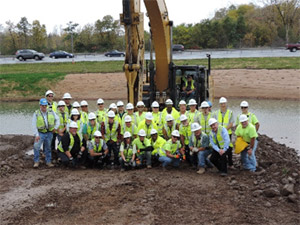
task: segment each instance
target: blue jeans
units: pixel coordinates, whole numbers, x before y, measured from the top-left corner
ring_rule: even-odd
[[[52,158],[51,153],[51,145],[53,134],[52,132],[43,133],[39,132],[40,139],[39,141],[34,143],[34,162],[39,162],[40,160],[40,149],[43,143],[44,143],[45,148],[44,150],[46,163],[50,163]]]
[[[206,149],[203,151],[199,151],[197,155],[198,155],[198,165],[199,167],[203,167],[204,169],[206,160],[209,162],[210,162],[208,158],[208,157],[212,152],[213,151],[209,148],[207,149]]]
[[[145,151],[144,153],[137,156],[142,164],[143,162],[143,160],[146,159],[146,165],[149,166],[150,164],[150,167],[152,163],[151,160],[152,156],[150,151]]]
[[[159,160],[162,164],[163,167],[165,167],[170,164],[173,163],[171,164],[175,167],[179,167],[180,161],[180,159],[171,158],[166,156],[161,156],[160,155]]]
[[[254,172],[255,170],[256,172],[256,158],[255,153],[257,148],[258,142],[255,138],[254,146],[252,150],[252,152],[251,156],[249,156],[246,149],[241,152],[241,159],[243,167],[243,168]]]

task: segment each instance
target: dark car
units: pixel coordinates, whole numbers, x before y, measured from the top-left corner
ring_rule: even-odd
[[[74,55],[65,51],[57,51],[50,53],[49,57],[52,58],[56,59],[57,58],[73,58],[74,56]]]
[[[175,44],[172,46],[172,50],[175,51],[184,51],[184,46],[180,44]]]
[[[21,61],[26,61],[28,59],[42,60],[45,56],[44,53],[41,53],[34,50],[28,49],[24,49],[22,50],[18,50],[16,53],[16,58]]]
[[[125,53],[123,52],[121,52],[117,50],[113,50],[113,51],[105,53],[104,55],[108,57],[118,57],[125,56]]]

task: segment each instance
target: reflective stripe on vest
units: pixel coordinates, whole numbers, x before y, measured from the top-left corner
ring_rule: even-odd
[[[173,155],[175,154],[178,149],[180,145],[180,142],[178,141],[176,141],[177,145],[173,144],[172,141],[173,140],[169,140],[165,143],[164,147],[166,144],[171,145],[171,149],[170,153]],[[166,151],[163,146],[161,149],[160,147],[159,155],[162,156],[166,156]],[[176,149],[174,149],[174,146],[176,146]]]
[[[223,118],[223,116],[221,110],[219,110],[217,111],[217,115],[218,123],[222,126],[226,128],[228,127],[230,118],[232,115],[232,111],[228,109],[227,110],[225,114]],[[230,128],[228,131],[229,134],[232,134],[232,130]]]
[[[188,126],[183,126],[183,124],[180,124],[179,129],[179,131],[182,131],[183,129],[184,134],[185,135],[183,135],[185,139],[184,141],[185,145],[188,145],[189,143],[189,139],[192,134],[189,124]]]
[[[209,134],[211,130],[211,128],[208,123],[208,122],[211,117],[211,113],[209,111],[209,115],[208,113],[206,120],[205,117],[202,112],[201,114],[200,112],[200,125],[203,127],[201,128],[204,133]]]
[[[194,147],[200,148],[202,145],[202,141],[203,135],[201,134],[200,140],[196,138],[195,134],[193,132],[192,136],[192,140]]]
[[[187,114],[188,119],[190,124],[196,122],[197,122],[197,118],[200,114],[200,112],[196,110],[195,111],[195,112],[188,111]]]
[[[95,131],[99,130],[99,123],[96,122],[95,126],[94,126],[92,130],[92,125],[91,127],[89,122],[87,125],[87,131],[88,139],[91,140],[93,135],[95,132]]]
[[[48,128],[46,125],[45,120],[40,110],[38,110],[36,111],[37,121],[36,123],[38,131],[44,133],[51,131],[53,131],[55,124],[55,118],[52,112],[47,110],[46,115],[47,113],[47,120]]]
[[[112,128],[110,131],[109,124],[106,120],[105,125],[105,140],[107,141],[112,140],[116,142],[117,140],[117,132],[118,126],[119,124],[117,120],[115,120],[113,124]]]
[[[93,146],[93,151],[96,153],[100,153],[102,149],[103,145],[103,139],[100,139],[100,143],[99,143],[97,148],[97,145],[94,138],[93,140],[92,138],[91,143]]]
[[[215,135],[211,130],[211,135],[214,143],[217,145],[218,145],[219,148],[222,149],[224,148],[224,143],[225,143],[223,138],[221,134],[222,132],[223,127],[220,124],[218,127],[217,134],[217,138],[216,140]]]
[[[192,80],[191,83],[191,90],[195,89],[194,88],[194,80]],[[188,87],[188,80],[186,80],[185,83],[185,87]]]
[[[133,136],[134,134],[134,129],[135,127],[133,123],[132,122],[130,127],[125,126],[127,125],[125,124],[124,123],[122,128],[123,132],[123,136],[126,131],[127,131],[132,134],[130,135]]]
[[[171,130],[170,128],[167,124],[167,121],[164,125],[164,128],[167,134],[167,137],[170,138],[171,138],[171,135],[172,131],[176,129],[176,124],[174,120],[173,123]]]
[[[132,159],[133,153],[133,148],[132,144],[128,145],[126,149],[123,142],[122,144],[124,148],[122,149],[124,149],[123,153],[126,160]],[[119,155],[121,156],[121,152]]]
[[[73,149],[74,143],[74,138],[72,134],[70,133],[69,132],[70,141],[68,149],[68,151],[71,151],[72,147]],[[64,150],[62,146],[62,143],[61,140],[58,146],[58,150],[61,152],[64,152]]]
[[[60,120],[60,124],[59,129],[63,129],[65,126],[66,128],[66,126],[68,122],[68,117],[67,113],[64,112],[64,117],[60,111],[58,114]]]

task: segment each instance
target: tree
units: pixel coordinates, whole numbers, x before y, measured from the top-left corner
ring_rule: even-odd
[[[41,25],[39,21],[38,20],[34,20],[32,24],[32,40],[33,48],[38,51],[42,51],[46,46],[47,34],[45,25]]]
[[[15,52],[17,49],[17,39],[16,30],[15,32],[16,28],[15,26],[11,21],[7,21],[6,23],[8,32],[9,34],[11,47],[12,51],[10,52]]]
[[[74,52],[74,44],[73,37],[75,33],[74,31],[79,24],[75,23],[74,24],[71,20],[68,24],[67,22],[67,27],[63,29],[63,30],[67,32],[68,36],[67,35],[66,39],[71,39],[71,49],[73,55]]]
[[[26,17],[22,17],[20,21],[16,26],[16,27],[21,38],[21,44],[22,48],[28,48],[29,38],[30,33],[31,29],[31,23],[30,25]]]

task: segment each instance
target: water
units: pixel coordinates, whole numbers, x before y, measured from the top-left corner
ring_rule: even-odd
[[[237,99],[229,99],[228,106],[234,112],[234,120],[241,112],[239,105],[242,100],[247,100],[249,103],[249,111],[255,113],[260,123],[259,133],[268,135],[278,142],[294,148],[300,152],[300,108],[299,101],[275,100]],[[33,133],[31,125],[33,112],[39,108],[38,101],[34,102],[18,102],[14,103],[8,102],[1,102],[0,107],[0,120],[1,124],[0,129],[0,134],[23,134],[32,135]],[[95,111],[97,108],[96,101],[88,101],[90,111]],[[215,99],[213,110],[218,109],[218,101]],[[108,107],[111,102],[105,101],[106,107]]]

